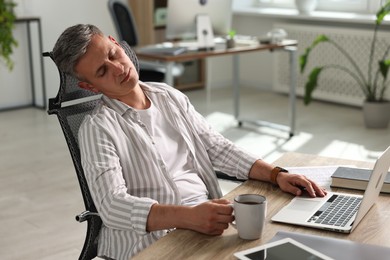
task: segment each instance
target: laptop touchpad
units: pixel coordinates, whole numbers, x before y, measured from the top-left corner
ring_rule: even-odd
[[[295,199],[293,202],[288,205],[288,209],[291,210],[297,210],[308,211],[312,211],[319,207],[320,201],[315,201],[308,199]]]

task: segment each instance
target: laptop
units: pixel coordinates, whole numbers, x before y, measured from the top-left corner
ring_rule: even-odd
[[[345,233],[349,233],[353,231],[373,205],[378,197],[388,171],[390,166],[390,147],[388,147],[377,160],[372,171],[367,188],[363,196],[345,193],[328,192],[327,196],[320,198],[312,198],[301,196],[297,196],[287,205],[283,208],[271,218],[272,221],[297,225],[323,229]]]

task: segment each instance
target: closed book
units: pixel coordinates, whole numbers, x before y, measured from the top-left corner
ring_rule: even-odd
[[[364,190],[367,188],[368,183],[372,170],[366,169],[355,168],[345,167],[338,167],[331,177],[332,179],[331,183],[331,187],[347,188],[351,189]],[[390,193],[390,173],[387,173],[384,183],[382,187],[381,192]]]

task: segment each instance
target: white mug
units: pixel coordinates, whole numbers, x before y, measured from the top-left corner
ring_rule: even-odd
[[[261,237],[265,223],[267,207],[267,202],[266,197],[256,194],[242,194],[235,197],[233,207],[234,208],[235,222],[233,225],[237,230],[240,238],[248,240],[253,240],[258,239]]]

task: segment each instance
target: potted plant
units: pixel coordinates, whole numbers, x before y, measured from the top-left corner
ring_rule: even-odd
[[[4,62],[8,69],[12,71],[14,63],[11,58],[11,54],[13,53],[13,47],[17,47],[17,42],[13,35],[14,24],[16,17],[14,11],[14,7],[17,5],[13,1],[9,0],[2,0],[0,3],[0,61]]]
[[[227,36],[226,43],[227,48],[234,48],[235,46],[235,41],[236,31],[234,30],[230,30]]]
[[[311,53],[320,43],[325,43],[329,44],[339,51],[341,55],[345,57],[351,65],[351,67],[335,64],[329,64],[313,68],[309,74],[307,82],[305,86],[304,102],[307,106],[312,100],[312,94],[319,84],[320,75],[326,71],[331,69],[335,69],[343,71],[352,77],[365,96],[365,100],[363,104],[363,110],[366,126],[370,128],[377,128],[387,127],[390,118],[388,112],[390,108],[390,102],[384,98],[385,91],[388,85],[387,78],[390,65],[390,61],[387,57],[390,52],[390,43],[379,60],[374,60],[376,49],[377,36],[378,30],[384,18],[390,11],[390,0],[388,0],[386,4],[377,12],[372,41],[369,52],[368,67],[367,73],[363,72],[358,63],[354,59],[352,55],[336,42],[323,34],[318,36],[299,58],[300,70],[303,74]],[[374,112],[374,114],[366,114],[366,112],[372,111],[374,106],[375,111],[377,107],[385,107],[383,112]],[[374,120],[378,117],[378,123]]]

